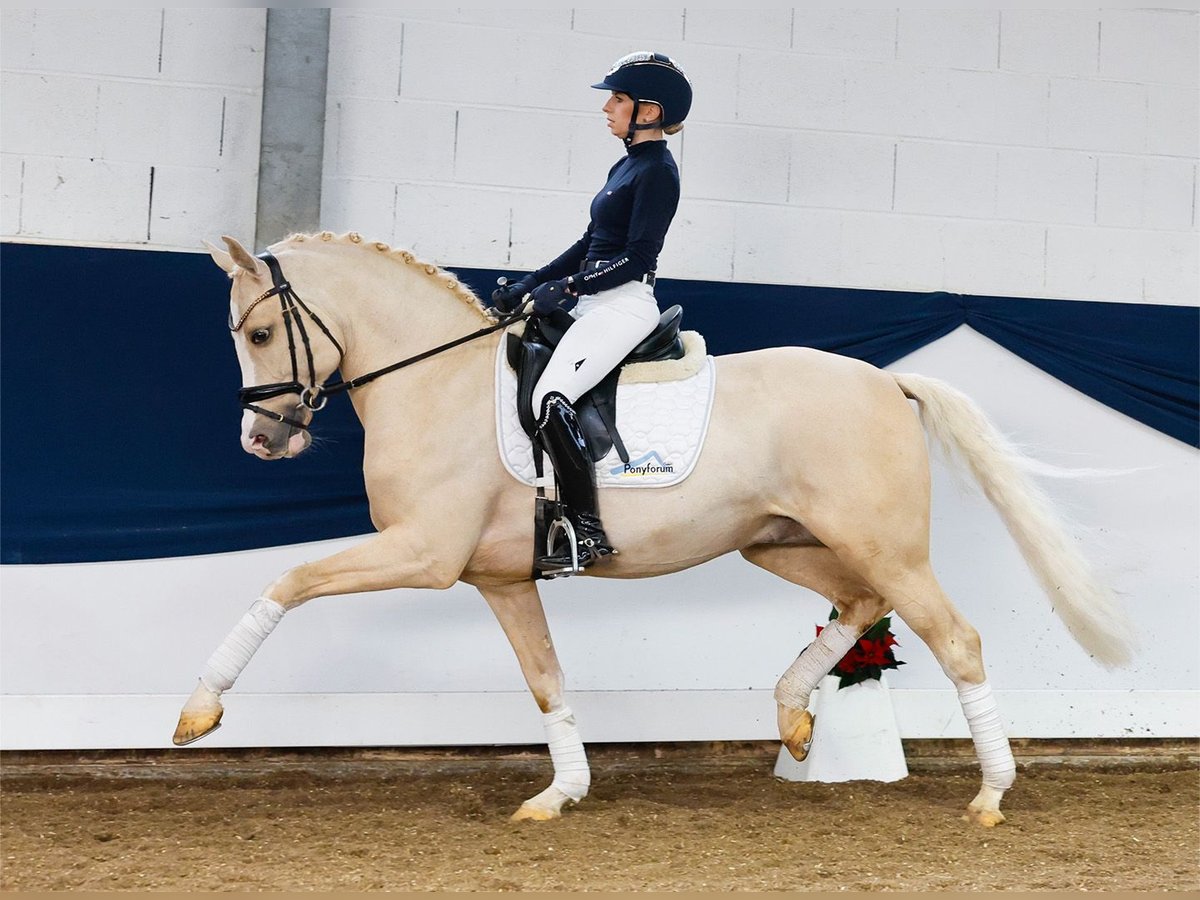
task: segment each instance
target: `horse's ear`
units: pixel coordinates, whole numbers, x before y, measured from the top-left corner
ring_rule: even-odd
[[[214,245],[206,240],[203,242],[215,264],[228,274],[232,274],[235,264],[231,255],[225,251],[218,248]]]
[[[267,265],[248,252],[235,238],[228,236],[221,236],[228,249],[233,262],[239,267],[259,276],[265,276],[268,272]]]

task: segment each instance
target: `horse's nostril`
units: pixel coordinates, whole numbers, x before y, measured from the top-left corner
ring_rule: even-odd
[[[252,446],[258,448],[269,449],[269,440],[264,434],[255,434],[252,438]]]

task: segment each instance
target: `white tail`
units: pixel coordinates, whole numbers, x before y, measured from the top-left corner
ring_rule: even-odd
[[[970,398],[939,380],[913,374],[895,374],[895,380],[906,396],[918,402],[924,427],[944,449],[949,459],[965,463],[1001,516],[1027,562],[1051,600],[1052,606],[1077,642],[1105,666],[1123,665],[1131,659],[1133,627],[1110,590],[1096,580],[1086,559],[1072,544],[1050,498],[1024,474],[1030,461],[999,432]]]

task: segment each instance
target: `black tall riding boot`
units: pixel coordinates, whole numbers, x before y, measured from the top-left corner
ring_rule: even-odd
[[[617,552],[609,543],[599,517],[595,471],[574,409],[565,396],[555,392],[546,396],[538,423],[537,438],[552,463],[559,485],[559,498],[575,531],[580,568],[590,565],[598,559]],[[563,545],[550,554],[535,560],[535,567],[541,571],[572,569],[571,547]]]

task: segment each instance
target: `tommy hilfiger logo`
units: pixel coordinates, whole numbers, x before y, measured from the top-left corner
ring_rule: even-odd
[[[673,464],[663,460],[657,451],[650,451],[637,459],[611,468],[609,474],[624,477],[637,477],[651,475],[673,474],[675,470]]]

